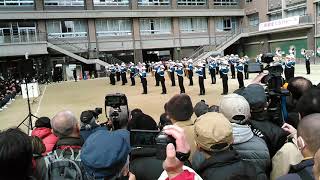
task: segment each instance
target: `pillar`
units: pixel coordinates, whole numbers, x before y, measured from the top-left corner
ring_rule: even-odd
[[[134,62],[136,63],[141,62],[143,61],[143,57],[141,44],[140,29],[140,23],[139,18],[133,18],[133,23],[132,21],[133,29],[133,39],[134,55]]]
[[[88,10],[94,10],[94,5],[93,0],[84,0],[85,2],[84,1],[85,5],[85,9]]]
[[[98,45],[97,47],[98,42],[97,44],[96,30],[95,21],[94,19],[88,19],[88,25],[87,23],[88,27],[88,41],[89,45],[88,48],[89,56],[90,60],[92,58],[98,58],[99,50]]]
[[[214,46],[216,45],[215,38],[215,17],[208,17],[208,27],[209,41],[210,45]]]
[[[43,11],[44,9],[44,0],[36,0],[34,1],[35,5],[35,10],[38,11]]]

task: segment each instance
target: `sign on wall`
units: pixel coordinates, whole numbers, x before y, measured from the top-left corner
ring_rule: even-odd
[[[299,25],[299,16],[293,16],[295,17],[291,17],[277,20],[271,21],[266,22],[262,23],[259,24],[259,31],[263,31],[275,29],[287,27],[297,25]]]

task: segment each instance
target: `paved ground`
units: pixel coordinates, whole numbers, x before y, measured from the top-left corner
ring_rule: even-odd
[[[57,84],[50,84],[46,86],[41,86],[42,95],[33,102],[31,107],[34,114],[38,116],[44,116],[53,117],[56,112],[66,109],[73,111],[77,117],[80,117],[81,112],[85,110],[92,109],[96,107],[104,107],[104,98],[106,94],[118,92],[125,93],[128,98],[129,105],[131,109],[140,108],[146,113],[152,116],[157,122],[163,110],[163,105],[175,94],[179,93],[179,86],[171,87],[171,83],[168,77],[166,77],[167,95],[161,95],[161,87],[155,87],[154,77],[148,76],[148,95],[142,95],[142,87],[137,78],[137,84],[134,88],[129,85],[121,86],[119,82],[116,86],[109,85],[109,79],[106,78],[91,80],[76,82],[65,82]],[[205,80],[206,96],[199,96],[198,78],[194,78],[195,85],[191,87],[188,86],[188,81],[185,77],[184,82],[187,94],[191,96],[194,104],[202,99],[206,100],[210,105],[217,104],[221,98],[222,86],[221,79],[218,79],[217,84],[214,85],[210,84],[211,80],[207,74],[207,79]],[[0,129],[4,129],[9,127],[16,126],[23,120],[27,113],[27,107],[26,100],[22,99],[20,95],[17,100],[10,105],[8,109],[0,112]],[[296,65],[296,76],[304,76],[312,80],[317,85],[320,81],[320,65],[312,65],[312,75],[306,75],[304,65]],[[231,92],[238,87],[238,83],[236,79],[229,79],[229,92]],[[251,79],[258,74],[251,74],[249,80],[245,80],[245,84],[250,83]],[[100,118],[102,122],[105,118],[104,114]]]

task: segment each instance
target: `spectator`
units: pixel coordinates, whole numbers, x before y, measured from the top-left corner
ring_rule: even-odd
[[[288,83],[288,85],[287,89],[290,91],[291,95],[287,97],[287,105],[288,117],[288,121],[287,123],[292,125],[293,127],[297,128],[298,123],[300,118],[298,112],[296,108],[297,103],[302,95],[306,92],[313,87],[312,82],[309,80],[303,77],[294,77],[296,78],[292,78]]]
[[[160,119],[158,125],[159,129],[162,130],[164,126],[165,127],[167,125],[172,125],[172,123],[170,119],[168,117],[166,113],[162,113],[164,114],[161,114]]]
[[[87,111],[83,111],[80,116],[81,127],[80,130],[80,135],[83,140],[86,141],[86,140],[90,135],[98,130],[107,130],[107,128],[105,127],[101,127],[98,123],[97,125],[96,119],[97,121],[98,115],[94,112],[89,110]]]
[[[129,130],[132,129],[149,130],[157,130],[158,128],[156,123],[152,117],[148,115],[143,113],[140,109],[135,109],[131,111],[131,119],[128,124],[128,128]]]
[[[87,140],[83,146],[81,154],[81,159],[88,176],[93,179],[109,179],[111,180],[125,176],[127,176],[129,171],[129,154],[130,150],[129,135],[129,131],[121,129],[123,130],[117,130],[112,132],[99,130],[89,136]]]
[[[187,137],[188,144],[190,144],[191,148],[191,155],[192,156],[196,149],[194,141],[194,123],[191,119],[191,117],[193,113],[193,107],[192,102],[189,96],[185,94],[180,94],[174,96],[169,100],[165,106],[167,115],[173,124],[184,129],[185,132]],[[190,158],[189,160],[191,160],[191,157]]]
[[[41,159],[42,155],[46,150],[46,148],[42,141],[39,137],[35,136],[31,136],[30,139],[31,139],[32,147],[33,158],[32,159],[32,166],[33,172],[35,172],[37,161],[39,161]]]
[[[20,130],[16,128],[11,128],[0,132],[0,169],[1,167],[0,179],[24,180],[33,179],[31,178],[32,172],[32,148],[31,141],[27,134],[24,133]]]
[[[52,151],[56,151],[56,154],[60,154],[62,150],[69,147],[73,149],[74,154],[74,157],[77,157],[83,144],[83,140],[80,137],[80,130],[78,121],[72,112],[68,111],[61,111],[56,114],[51,120],[51,126],[54,134],[59,137],[59,139],[56,143]],[[46,165],[45,160],[46,156],[39,161],[39,166],[38,164],[36,168],[35,177],[38,179],[44,179],[48,178],[47,169],[48,171],[47,163]],[[69,153],[68,152],[67,157],[67,158],[71,156],[73,154]]]
[[[52,151],[54,146],[58,140],[58,137],[53,134],[52,131],[50,121],[51,120],[47,117],[40,117],[40,118],[36,120],[35,125],[36,128],[32,131],[31,135],[34,136],[36,136],[40,138],[44,144],[46,149],[45,148],[45,152],[42,154],[45,155]]]
[[[278,180],[297,180],[314,179],[313,172],[312,174],[312,170],[314,163],[314,159],[313,159],[317,151],[320,147],[320,113],[316,114],[312,114],[304,117],[299,123],[297,133],[297,144],[304,158],[299,164],[295,165],[291,165],[290,169],[288,174],[280,177]],[[290,132],[294,133],[293,129],[295,128],[288,126],[290,130]]]
[[[199,117],[204,114],[206,114],[209,110],[209,104],[208,106],[204,100],[202,100],[196,104],[194,108],[194,112],[197,117]]]
[[[234,92],[244,97],[248,102],[250,106],[251,116],[248,122],[251,127],[253,133],[257,136],[265,140],[269,150],[270,157],[273,157],[274,155],[286,142],[288,133],[275,124],[271,121],[272,117],[265,109],[267,102],[267,98],[263,86],[256,84],[252,84],[241,90]]]
[[[315,113],[320,113],[320,89],[318,88],[312,88],[302,96],[299,100],[297,104],[297,110],[302,118],[308,115]]]
[[[254,135],[251,129],[247,124],[250,116],[250,108],[249,104],[245,98],[239,95],[235,94],[230,94],[223,97],[220,104],[220,112],[231,122],[233,130],[233,142],[232,147],[238,152],[241,157],[245,160],[251,161],[255,165],[257,174],[259,179],[268,179],[266,174],[269,172],[270,161],[270,157],[268,149],[266,144],[264,140]]]
[[[320,180],[320,148],[315,155],[314,160],[313,172],[314,174],[315,180]]]
[[[232,126],[228,119],[222,114],[214,112],[210,112],[203,115],[198,118],[195,124],[194,130],[195,134],[195,140],[197,145],[198,151],[196,151],[193,157],[192,165],[201,176],[204,180],[213,178],[223,180],[229,179],[232,175],[241,176],[245,176],[249,180],[257,179],[256,171],[254,167],[250,162],[242,160],[238,153],[230,147],[233,142]]]

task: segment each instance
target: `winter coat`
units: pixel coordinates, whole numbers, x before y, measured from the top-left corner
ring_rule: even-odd
[[[249,161],[255,164],[257,175],[258,173],[258,179],[268,179],[266,173],[269,172],[271,162],[268,148],[264,140],[256,136],[254,136],[250,128],[251,127],[249,127],[245,125],[241,125],[233,124],[234,139],[234,143],[232,146],[234,150],[236,150],[242,159],[245,160]]]
[[[276,180],[311,180],[315,179],[313,173],[312,168],[313,170],[314,160],[312,159],[306,159],[308,160],[303,160],[303,161],[296,165],[293,165],[290,167],[289,174],[282,176]]]
[[[175,125],[182,128],[183,130],[184,128],[184,132],[185,132],[188,143],[189,144],[191,149],[191,153],[189,159],[190,163],[193,155],[193,154],[196,150],[196,145],[194,140],[195,135],[194,130],[194,122],[192,120],[188,120],[186,121],[178,121],[173,125]]]
[[[50,152],[51,152],[54,146],[58,140],[58,137],[57,137],[52,133],[50,128],[40,127],[33,130],[31,135],[39,137],[43,142],[46,148],[45,154],[44,152],[43,155],[45,155]]]
[[[224,151],[218,152],[214,152],[212,153],[210,158],[206,159],[201,165],[199,170],[198,171],[199,175],[205,180],[225,180],[237,177],[238,176],[244,177],[248,180],[256,180],[257,176],[256,171],[254,166],[251,162],[243,160],[241,158],[238,153],[234,150],[226,150]]]

